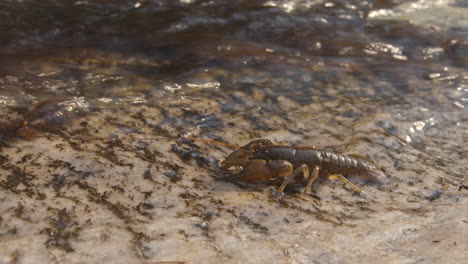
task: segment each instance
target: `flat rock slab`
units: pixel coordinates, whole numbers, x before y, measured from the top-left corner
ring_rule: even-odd
[[[319,104],[301,105],[280,96],[274,115],[263,112],[248,117],[224,111],[220,101],[205,99],[165,103],[164,107],[133,106],[95,111],[62,127],[38,131],[26,137],[15,137],[3,142],[0,153],[0,263],[157,263],[167,261],[178,263],[341,263],[462,263],[467,259],[468,217],[468,185],[466,181],[466,135],[460,127],[451,128],[443,125],[462,118],[458,112],[441,113],[436,124],[429,125],[424,114],[411,108],[380,111],[357,102],[345,104],[337,100]],[[376,161],[390,178],[390,184],[381,187],[356,183],[366,192],[364,196],[356,196],[340,182],[320,181],[314,184],[312,193],[301,194],[302,186],[290,186],[282,196],[274,192],[276,186],[261,184],[236,184],[220,180],[226,175],[217,164],[234,150],[222,141],[240,145],[257,138],[269,138],[299,146],[321,145],[339,153],[358,153]],[[418,120],[426,125],[426,133],[413,136],[411,141],[390,128],[410,128],[418,125]],[[182,113],[185,106],[207,117],[198,123],[191,119],[191,113]],[[250,101],[251,95],[234,92],[234,96]],[[171,137],[167,135],[182,135],[187,137]],[[353,115],[342,114],[352,111]]]

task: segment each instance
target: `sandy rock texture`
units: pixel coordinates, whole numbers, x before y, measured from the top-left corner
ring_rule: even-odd
[[[466,171],[466,122],[447,128],[454,118],[462,120],[461,113],[442,113],[435,124],[426,123],[424,113],[406,109],[383,111],[371,106],[331,101],[321,104],[300,105],[281,96],[275,103],[275,114],[270,116],[260,111],[247,117],[223,110],[223,102],[209,100],[169,102],[163,107],[135,106],[94,111],[66,125],[38,131],[25,137],[13,137],[3,142],[0,154],[0,211],[0,263],[141,263],[171,261],[186,263],[354,263],[440,263],[461,263],[467,258],[468,203]],[[320,181],[315,184],[312,193],[301,195],[302,186],[289,187],[283,196],[274,195],[276,186],[261,184],[236,184],[220,180],[227,174],[219,169],[218,162],[234,150],[222,142],[241,145],[257,138],[269,138],[299,146],[321,145],[339,153],[358,153],[376,161],[390,178],[390,183],[382,187],[360,184],[366,196],[356,196],[340,182]],[[417,119],[425,124],[426,134],[412,135],[411,141],[395,129],[409,129],[422,123],[413,123]],[[248,103],[253,96],[236,92],[234,96]],[[191,118],[202,113],[207,118],[195,122]]]

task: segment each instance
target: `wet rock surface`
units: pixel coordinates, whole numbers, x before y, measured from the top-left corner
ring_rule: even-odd
[[[165,121],[158,108],[136,107],[97,112],[61,130],[61,134],[44,134],[39,137],[13,139],[6,142],[1,151],[2,261],[6,263],[56,262],[63,263],[80,263],[84,257],[92,262],[138,263],[146,260],[159,261],[216,262],[220,260],[231,262],[290,262],[305,263],[318,262],[369,263],[379,259],[385,261],[437,261],[442,256],[448,256],[454,264],[465,259],[467,196],[465,152],[463,129],[448,130],[443,124],[450,121],[439,118],[439,124],[431,126],[432,133],[447,133],[448,138],[426,139],[432,135],[420,135],[411,143],[402,134],[388,132],[389,127],[415,126],[413,121],[397,120],[386,112],[360,110],[354,105],[345,105],[332,101],[319,105],[301,105],[280,97],[277,111],[284,111],[284,117],[261,118],[265,129],[254,127],[249,119],[234,119],[217,107],[212,107],[210,113],[218,118],[216,138],[242,144],[253,138],[274,138],[297,146],[330,145],[341,153],[360,153],[379,163],[390,178],[390,184],[382,187],[362,184],[366,197],[355,196],[338,182],[320,182],[314,185],[313,193],[301,195],[301,185],[289,188],[284,196],[274,195],[275,186],[246,184],[238,185],[220,180],[224,175],[216,166],[232,149],[222,145],[195,139],[160,137],[157,127]],[[175,135],[187,127],[166,126],[165,132]],[[165,109],[181,109],[181,104],[168,104]],[[342,127],[351,128],[353,133],[340,134]],[[126,133],[126,127],[131,127],[139,133]],[[218,105],[205,99],[199,104]],[[340,114],[354,111],[355,115]]]
[[[146,40],[147,50],[127,35],[116,35],[112,47],[106,46],[89,31],[77,35],[72,22],[53,12],[37,21],[41,32],[30,30],[26,19],[9,35],[23,45],[4,44],[1,61],[12,67],[0,68],[1,111],[0,144],[0,263],[144,263],[170,261],[190,263],[462,263],[467,259],[468,229],[467,90],[466,59],[462,44],[466,42],[466,29],[457,27],[434,30],[398,21],[368,19],[364,14],[397,6],[398,1],[380,1],[375,3],[278,1],[245,3],[235,6],[216,1],[210,4],[155,1],[129,7],[126,3],[104,6],[98,3],[76,4],[84,16],[99,19],[90,15],[91,10],[110,10],[109,20],[122,22],[126,34],[137,25],[143,26],[137,40]],[[378,186],[356,182],[366,195],[355,195],[339,181],[318,181],[310,193],[302,194],[303,185],[289,186],[281,196],[274,184],[238,184],[221,180],[230,173],[219,169],[219,162],[237,147],[259,138],[267,138],[295,146],[318,146],[343,154],[359,154],[377,163],[389,178],[389,184]],[[23,4],[9,1],[1,15],[9,18],[3,25],[21,20],[11,14],[19,10],[44,10],[27,2]],[[116,32],[109,22],[90,19],[80,25],[85,29],[95,28],[100,33]],[[52,35],[54,21],[64,21],[58,28],[70,30]],[[71,39],[78,41],[72,49],[59,43]],[[154,33],[166,37],[162,43],[156,43]],[[151,22],[159,28],[145,27],[141,21]],[[196,32],[198,41],[186,41]],[[55,50],[47,46],[51,41],[59,46]],[[41,38],[40,44],[24,36]],[[24,54],[13,61],[10,54]],[[46,101],[58,95],[59,99]]]

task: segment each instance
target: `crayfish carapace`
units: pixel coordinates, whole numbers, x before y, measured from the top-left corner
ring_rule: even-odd
[[[334,153],[330,151],[320,149],[303,147],[295,147],[276,144],[267,139],[259,139],[251,142],[232,153],[221,163],[222,169],[228,169],[234,166],[239,166],[243,168],[241,172],[225,178],[227,180],[249,182],[265,182],[273,180],[283,180],[278,190],[281,194],[287,185],[292,182],[306,182],[306,186],[303,193],[310,192],[311,186],[319,177],[326,178],[330,180],[339,179],[349,186],[352,190],[358,193],[363,191],[344,177],[357,176],[371,182],[381,184],[387,182],[387,178],[383,172],[375,165],[370,161]]]

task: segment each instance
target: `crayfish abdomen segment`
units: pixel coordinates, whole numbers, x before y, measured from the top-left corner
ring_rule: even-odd
[[[356,176],[362,178],[363,180],[381,184],[387,182],[387,178],[380,169],[370,162],[348,156],[335,153],[330,151],[310,148],[301,148],[285,146],[270,146],[261,148],[253,154],[253,159],[278,160],[286,160],[292,163],[295,168],[305,163],[310,169],[318,165],[320,169],[320,173],[319,177],[324,178],[332,174],[338,174],[350,177]]]
[[[330,174],[339,174],[344,175],[348,177],[352,177],[354,176],[359,177],[364,180],[379,184],[387,183],[387,178],[379,168],[375,165],[372,162],[354,158],[349,156],[333,153],[329,151],[320,150],[321,162],[322,170]]]

